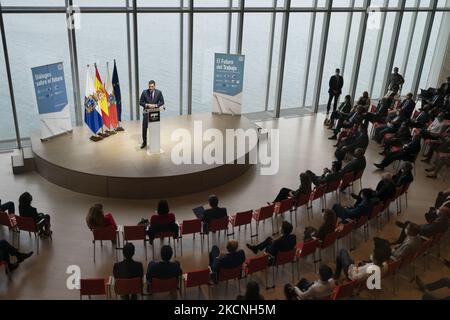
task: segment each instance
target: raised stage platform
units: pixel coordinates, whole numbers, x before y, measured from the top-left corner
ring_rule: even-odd
[[[172,148],[180,142],[170,140],[172,132],[177,129],[187,129],[194,138],[194,121],[201,121],[203,130],[214,128],[222,132],[224,138],[226,129],[243,129],[256,128],[254,124],[243,117],[235,116],[204,114],[197,114],[165,118],[161,119],[161,147],[164,153],[158,154],[152,154],[140,149],[142,122],[138,121],[122,122],[125,132],[119,132],[98,142],[93,142],[89,140],[91,133],[86,126],[75,127],[72,132],[44,142],[40,140],[39,134],[32,135],[31,139],[36,168],[37,172],[47,180],[60,186],[77,192],[104,197],[141,199],[146,198],[163,198],[184,195],[201,191],[226,183],[238,177],[251,167],[251,164],[237,164],[237,158],[234,163],[224,164],[187,164],[175,165],[171,159]],[[211,142],[203,142],[204,147]],[[197,149],[203,146],[197,145]]]

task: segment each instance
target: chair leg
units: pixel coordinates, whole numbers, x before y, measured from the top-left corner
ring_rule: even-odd
[[[274,224],[273,217],[271,217],[272,227],[272,234],[274,234]]]
[[[95,255],[96,252],[95,247],[95,239],[93,242],[93,254],[94,264],[96,262]]]

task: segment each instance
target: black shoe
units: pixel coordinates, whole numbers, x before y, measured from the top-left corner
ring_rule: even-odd
[[[14,264],[9,264],[8,267],[8,271],[11,272],[18,268],[19,264],[20,263],[12,263]]]
[[[396,221],[395,224],[397,226],[400,228],[404,228],[404,223],[400,222],[401,221]]]
[[[255,254],[259,253],[258,252],[258,249],[256,248],[257,247],[249,244],[245,245]]]
[[[374,163],[374,167],[375,165],[378,169],[383,170],[384,170],[384,166],[383,165]]]
[[[327,139],[332,140],[337,140],[337,136],[335,135],[332,136]]]
[[[145,143],[143,143],[140,148],[143,149],[147,146]]]
[[[17,262],[20,263],[24,261],[26,259],[32,256],[33,255],[33,251],[32,251],[28,253],[18,253],[17,258]]]

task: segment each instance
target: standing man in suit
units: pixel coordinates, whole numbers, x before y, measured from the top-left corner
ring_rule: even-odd
[[[334,102],[333,111],[337,111],[337,105],[339,98],[342,93],[342,90],[344,83],[343,77],[340,74],[340,69],[336,69],[336,74],[331,77],[329,81],[329,99],[327,107],[327,114],[329,114],[332,100],[334,99]]]
[[[140,98],[140,106],[143,107],[143,111],[164,106],[164,99],[161,91],[156,89],[156,84],[154,80],[150,80],[148,84],[148,89],[143,91]],[[143,142],[141,146],[141,150],[147,146],[147,131],[149,119],[149,114],[144,112],[143,115],[143,119],[142,134]]]

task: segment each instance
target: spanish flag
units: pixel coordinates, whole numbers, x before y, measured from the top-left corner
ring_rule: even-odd
[[[98,100],[98,103],[102,112],[102,115],[103,123],[108,129],[111,127],[111,123],[109,115],[108,100],[108,95],[105,89],[101,79],[96,64],[95,67],[95,71],[96,75],[95,82],[95,89]]]

